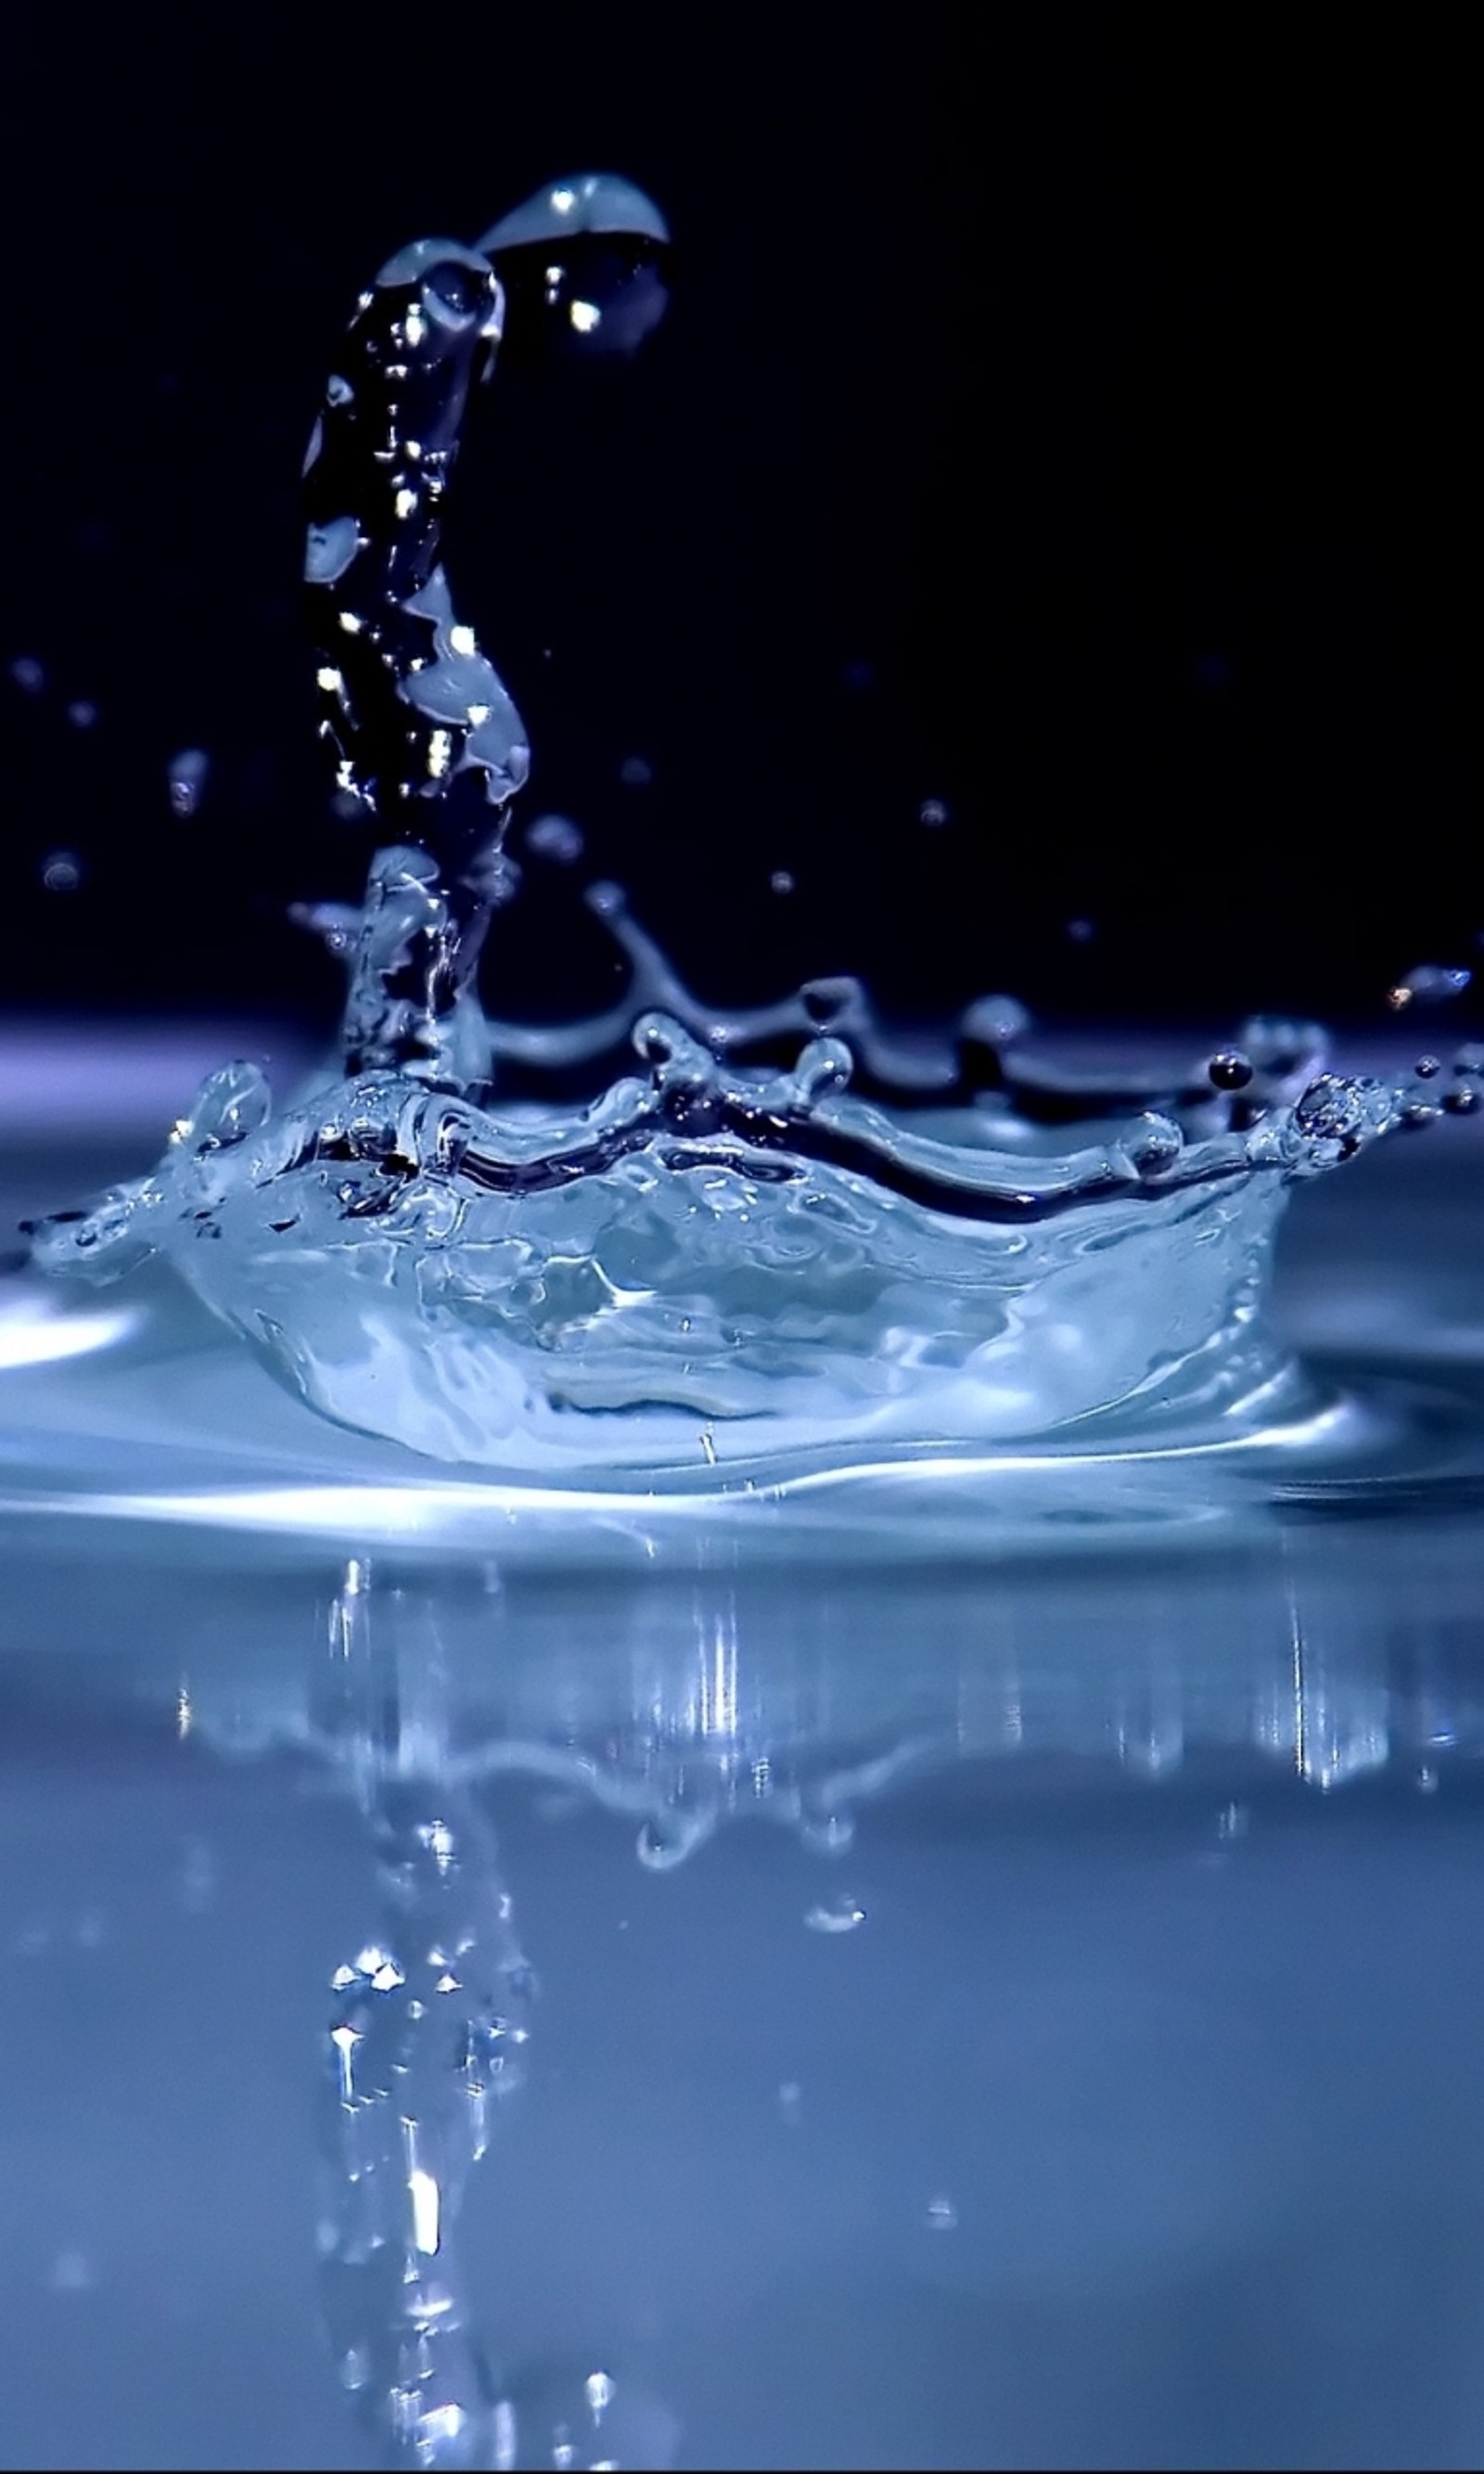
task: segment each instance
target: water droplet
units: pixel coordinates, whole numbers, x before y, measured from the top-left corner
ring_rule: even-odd
[[[1096,927],[1094,922],[1084,917],[1077,917],[1067,921],[1065,932],[1070,940],[1081,945],[1089,942],[1096,936]]]
[[[1031,1026],[1031,1016],[1025,1006],[1011,996],[995,994],[977,999],[967,1007],[960,1022],[960,1036],[996,1050],[1006,1047],[1025,1034]]]
[[[586,2400],[590,2411],[596,2419],[599,2419],[612,2401],[615,2391],[613,2380],[604,2372],[598,2370],[588,2376],[585,2386]]]
[[[1240,1049],[1222,1050],[1212,1056],[1207,1067],[1208,1079],[1216,1089],[1229,1092],[1245,1088],[1253,1079],[1253,1067],[1250,1058]]]
[[[799,2083],[791,2081],[781,2083],[778,2093],[779,2110],[785,2124],[790,2127],[798,2127],[802,2118],[802,2091]]]
[[[1440,1785],[1437,1772],[1429,1766],[1423,1765],[1419,1769],[1416,1782],[1419,1791],[1425,1794],[1434,1794]]]
[[[76,728],[86,731],[94,725],[98,717],[98,707],[87,699],[78,699],[69,703],[66,709],[68,721]]]
[[[80,2249],[67,2249],[59,2253],[53,2263],[48,2281],[51,2290],[56,2292],[79,2293],[88,2291],[96,2281],[95,2269],[87,2255]]]
[[[562,865],[571,865],[583,856],[585,841],[580,828],[566,815],[548,813],[538,817],[527,828],[524,838],[526,848],[531,854]]]
[[[39,694],[44,688],[46,675],[43,665],[36,659],[30,657],[18,657],[10,663],[10,675],[15,686],[27,694]]]
[[[795,889],[795,878],[789,870],[779,869],[772,872],[769,880],[771,891],[776,895],[783,896],[791,894]]]
[[[1229,1843],[1245,1836],[1249,1829],[1250,1814],[1246,1807],[1237,1803],[1231,1803],[1225,1807],[1218,1818],[1217,1834],[1219,1840]]]
[[[1472,974],[1466,968],[1424,963],[1409,971],[1387,992],[1387,1003],[1396,1011],[1413,1003],[1425,1006],[1447,1002],[1459,996],[1470,986]]]
[[[950,820],[950,810],[946,803],[938,799],[931,798],[922,803],[919,810],[919,821],[925,828],[937,829],[946,826]]]
[[[809,1818],[799,1823],[798,1835],[801,1843],[812,1853],[834,1856],[846,1852],[855,1841],[857,1826],[854,1816],[848,1813],[831,1813],[825,1816]]]
[[[1180,1128],[1174,1121],[1156,1112],[1148,1112],[1133,1122],[1126,1138],[1125,1149],[1137,1176],[1146,1180],[1155,1178],[1168,1172],[1179,1159],[1183,1148],[1183,1136]]]
[[[865,1919],[866,1912],[852,1894],[842,1894],[828,1903],[817,1903],[807,1911],[804,1921],[807,1928],[821,1934],[838,1935],[854,1931]]]
[[[620,780],[625,787],[640,788],[648,786],[653,781],[653,770],[648,762],[640,756],[631,756],[623,761],[620,768]]]
[[[82,862],[77,854],[60,850],[50,855],[43,861],[40,871],[42,885],[49,892],[67,893],[75,891],[82,883],[84,871]]]
[[[875,666],[867,660],[856,659],[844,664],[841,676],[845,685],[852,692],[861,693],[869,689],[874,683],[876,675]]]
[[[1461,1115],[1474,1112],[1478,1107],[1480,1095],[1477,1086],[1467,1082],[1459,1082],[1448,1088],[1443,1095],[1442,1106],[1450,1114]]]
[[[1441,1072],[1441,1062],[1435,1055],[1424,1055],[1417,1060],[1415,1067],[1416,1075],[1423,1079],[1431,1079]]]
[[[199,807],[205,788],[209,766],[209,758],[205,750],[191,746],[172,757],[166,768],[170,808],[174,814],[183,819],[192,816]]]
[[[939,2195],[930,2200],[927,2209],[927,2219],[930,2229],[944,2232],[956,2229],[958,2222],[958,2214],[955,2205],[948,2197]]]

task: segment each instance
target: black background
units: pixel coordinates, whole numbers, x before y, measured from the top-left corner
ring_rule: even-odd
[[[491,944],[485,990],[497,1011],[554,1012],[610,992],[612,954],[577,898],[583,876],[618,876],[691,978],[721,999],[765,997],[811,972],[860,970],[892,1008],[934,1012],[1005,986],[1052,1015],[1219,1020],[1258,1004],[1382,1020],[1388,981],[1418,961],[1472,962],[1483,915],[1474,786],[1471,328],[1476,324],[1466,12],[1304,12],[990,7],[524,7],[322,12],[12,8],[1,42],[0,663],[40,661],[39,694],[0,672],[6,894],[0,912],[0,1004],[149,1010],[256,1002],[329,1018],[333,967],[283,916],[291,898],[354,892],[367,845],[328,811],[297,606],[301,449],[354,293],[391,250],[426,230],[470,237],[545,179],[595,165],[627,171],[662,202],[677,237],[671,313],[638,361],[530,379],[502,372],[468,432],[447,533],[454,586],[532,725],[537,768],[523,815],[562,810],[588,834],[580,871],[536,861]],[[192,819],[171,815],[164,767],[182,745],[210,751],[208,792]],[[75,890],[48,891],[42,869],[60,849],[81,863]]]

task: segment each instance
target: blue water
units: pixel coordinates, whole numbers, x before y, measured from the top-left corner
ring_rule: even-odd
[[[1278,1312],[1332,1383],[1440,1383],[1451,1398],[1448,1456],[1405,1442],[1380,1476],[1298,1468],[1288,1486],[1135,1473],[1111,1518],[1083,1489],[1007,1528],[967,1503],[753,1536],[726,1523],[426,1494],[424,1526],[390,1518],[384,1469],[336,1497],[306,1443],[292,1521],[247,1488],[223,1369],[239,1361],[207,1320],[159,1327],[139,1361],[156,1394],[190,1395],[173,1441],[107,1432],[102,1374],[147,1342],[69,1323],[114,1309],[105,1291],[50,1321],[25,1278],[8,1274],[0,1567],[0,1927],[12,2001],[0,2063],[7,2290],[0,2315],[0,2458],[36,2466],[488,2464],[1477,2464],[1484,2440],[1484,2153],[1472,2068],[1484,2030],[1484,1670],[1473,1418],[1484,1298],[1475,1248],[1479,1139],[1468,1126],[1390,1147],[1298,1200],[1286,1236]],[[448,1931],[471,1943],[429,2030],[390,2007],[358,2070],[404,2034],[406,2074],[350,2124],[382,2176],[363,2206],[336,2077],[334,1974],[377,1952],[409,1979]],[[11,1115],[9,1199],[21,1211],[134,1165],[159,1104],[115,1055],[112,1153],[80,1103],[63,1151]],[[465,2032],[490,2004],[527,2034],[474,2161]],[[397,2321],[407,2264],[446,2291],[419,2368]],[[37,1390],[71,1404],[72,1492],[39,1444]],[[367,1454],[250,1370],[297,1433]],[[443,2199],[435,2249],[415,2243],[432,2177]],[[399,2106],[426,2139],[408,2168]]]

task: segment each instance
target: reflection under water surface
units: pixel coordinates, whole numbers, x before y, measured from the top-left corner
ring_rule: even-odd
[[[1298,1516],[1252,1525],[1222,1551],[766,1568],[698,1534],[685,1570],[359,1553],[35,1521],[6,1538],[3,1927],[13,1992],[0,2131],[12,2209],[4,2452],[34,2463],[805,2464],[1475,2462],[1484,2432],[1484,2150],[1469,2061],[1481,2037],[1479,1535],[1457,1515],[1338,1524]]]

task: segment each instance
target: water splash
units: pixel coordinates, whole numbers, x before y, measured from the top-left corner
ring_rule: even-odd
[[[476,975],[493,916],[520,891],[505,830],[532,762],[525,729],[499,674],[454,606],[440,554],[445,503],[468,402],[501,352],[633,351],[664,309],[667,227],[651,201],[612,175],[551,183],[470,246],[430,238],[396,253],[357,300],[305,457],[305,585],[322,716],[339,791],[377,837],[362,903],[298,907],[347,968],[338,1060],[279,1107],[256,1068],[231,1064],[207,1081],[155,1173],[39,1227],[35,1251],[46,1269],[109,1278],[156,1251],[315,1409],[438,1459],[538,1475],[601,1467],[729,1474],[783,1452],[825,1464],[857,1450],[1071,1434],[1118,1435],[1268,1420],[1303,1399],[1303,1381],[1265,1331],[1260,1310],[1276,1227],[1291,1186],[1478,1094],[1472,1064],[1437,1094],[1431,1059],[1405,1084],[1331,1072],[1317,1027],[1265,1017],[1173,1079],[1064,1074],[1039,1053],[1022,1006],[983,997],[938,1040],[893,1031],[854,979],[815,980],[772,1006],[727,1014],[693,996],[609,884],[586,895],[629,963],[625,995],[600,1014],[552,1031],[491,1018]],[[571,865],[581,837],[566,818],[533,823],[527,848]],[[1393,993],[1431,1004],[1468,975],[1428,968]],[[203,764],[172,767],[178,804],[199,795]]]

